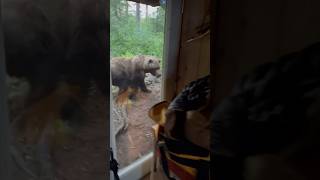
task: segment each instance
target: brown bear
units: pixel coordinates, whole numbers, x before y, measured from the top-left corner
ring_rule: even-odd
[[[112,85],[119,87],[118,95],[130,88],[137,90],[141,89],[144,92],[150,93],[151,91],[147,89],[144,79],[146,73],[150,73],[154,76],[159,77],[161,76],[160,72],[160,60],[154,56],[141,55],[131,58],[115,57],[111,59],[110,65],[111,69]]]

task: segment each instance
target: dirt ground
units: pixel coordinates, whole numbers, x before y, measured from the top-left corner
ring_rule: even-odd
[[[147,88],[151,90],[151,93],[145,93],[139,92],[135,101],[133,101],[127,112],[128,118],[127,127],[125,131],[120,131],[116,138],[117,150],[117,156],[120,168],[124,167],[151,151],[152,151],[153,143],[152,125],[155,123],[148,117],[148,111],[152,106],[160,101],[161,93],[160,89],[161,85],[161,79],[151,79],[148,83],[148,79],[146,78]]]

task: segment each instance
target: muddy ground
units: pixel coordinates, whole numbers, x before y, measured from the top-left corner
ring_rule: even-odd
[[[127,117],[122,118],[122,120],[127,122],[119,123],[119,118],[113,114],[113,119],[115,119],[116,129],[119,130],[116,137],[117,152],[117,156],[119,163],[119,167],[122,168],[128,165],[142,156],[147,154],[148,152],[152,151],[153,143],[152,125],[155,123],[148,117],[148,112],[151,107],[155,104],[159,102],[161,97],[161,78],[156,78],[148,74],[145,80],[147,85],[147,88],[153,92],[147,93],[139,92],[135,101],[132,101],[127,109],[126,113]],[[119,128],[119,124],[123,125]]]

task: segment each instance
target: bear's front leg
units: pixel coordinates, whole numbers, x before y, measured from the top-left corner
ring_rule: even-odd
[[[151,93],[152,91],[148,89],[145,87],[141,89],[143,92],[147,93]]]
[[[145,84],[144,79],[143,81],[139,81],[139,85],[141,90],[146,93],[151,93],[152,91],[148,89],[147,88]]]

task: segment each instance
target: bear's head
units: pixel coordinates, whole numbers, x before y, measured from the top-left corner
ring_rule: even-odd
[[[159,77],[161,76],[160,67],[160,59],[153,56],[143,56],[143,64],[145,73],[150,73],[154,76]]]

